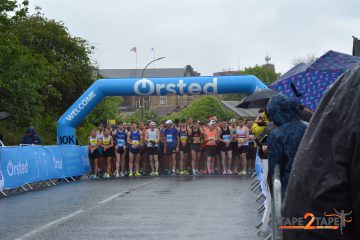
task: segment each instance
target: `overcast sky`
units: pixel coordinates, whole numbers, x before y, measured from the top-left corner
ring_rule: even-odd
[[[352,48],[352,35],[360,37],[360,0],[239,0],[78,0],[30,0],[32,11],[36,5],[40,6],[46,17],[64,22],[72,35],[78,36],[87,40],[96,47],[93,59],[97,61],[100,68],[135,68],[135,54],[129,50],[136,46],[138,50],[138,67],[142,68],[154,58],[151,48],[155,49],[156,57],[167,57],[156,63],[156,67],[183,67],[188,64],[203,75],[211,75],[215,72],[230,68],[234,70],[238,70],[238,59],[241,68],[265,63],[264,58],[268,52],[278,72],[284,73],[291,68],[293,59],[311,54],[319,56],[329,50],[333,50],[351,54]]]

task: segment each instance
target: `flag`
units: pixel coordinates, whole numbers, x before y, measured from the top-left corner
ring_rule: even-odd
[[[136,53],[137,51],[137,47],[134,47],[129,50],[132,51]]]

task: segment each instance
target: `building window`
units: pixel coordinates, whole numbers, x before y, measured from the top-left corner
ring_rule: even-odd
[[[165,105],[166,103],[166,96],[160,96],[160,105]]]

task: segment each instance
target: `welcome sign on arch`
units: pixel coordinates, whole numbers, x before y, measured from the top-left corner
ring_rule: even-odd
[[[246,76],[229,76],[207,77],[164,78],[145,78],[141,79],[137,78],[119,79],[100,79],[90,86],[70,108],[62,115],[58,121],[57,144],[68,144],[72,145],[76,143],[75,129],[98,103],[106,96],[138,96],[161,95],[181,95],[216,94],[239,93],[251,93],[258,89],[266,88],[268,87],[255,76],[250,75]]]

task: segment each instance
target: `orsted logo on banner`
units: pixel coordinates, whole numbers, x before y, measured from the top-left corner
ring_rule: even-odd
[[[4,177],[0,169],[0,190],[2,190],[5,184],[4,183]]]
[[[15,164],[10,160],[9,161],[7,165],[7,172],[8,176],[12,177],[15,176],[24,175],[28,173],[28,162],[26,159],[25,163],[19,162]]]
[[[217,94],[217,78],[213,78],[213,82],[208,82],[202,85],[198,83],[189,83],[191,84],[184,83],[184,80],[179,80],[178,83],[156,84],[152,81],[148,79],[144,78],[135,82],[134,86],[134,90],[135,94],[140,95],[165,95],[170,94],[177,95],[190,94],[188,95],[205,94]]]

